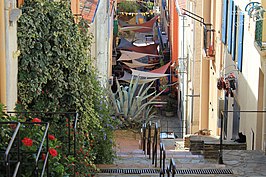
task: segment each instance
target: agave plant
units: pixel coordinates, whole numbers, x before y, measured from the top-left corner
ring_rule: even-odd
[[[115,111],[117,116],[121,117],[123,121],[125,120],[140,121],[144,119],[149,119],[153,117],[154,117],[154,112],[153,114],[152,109],[153,105],[158,104],[162,104],[162,102],[155,101],[155,100],[160,94],[164,92],[164,90],[163,89],[160,93],[156,94],[156,91],[152,92],[153,93],[148,93],[148,91],[151,87],[153,85],[154,81],[150,82],[151,83],[141,84],[140,81],[140,77],[136,77],[132,76],[129,86],[125,86],[121,85],[120,84],[116,78],[117,89],[116,93],[111,92],[111,100]]]

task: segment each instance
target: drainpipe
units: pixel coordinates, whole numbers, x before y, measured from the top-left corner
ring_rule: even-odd
[[[191,74],[191,96],[192,94],[191,101],[191,117],[190,124],[191,126],[190,133],[192,133],[192,129],[194,116],[194,109],[193,111],[194,107],[194,72],[195,66],[194,68],[195,62],[195,30],[196,32],[195,27],[196,29],[195,25],[195,21],[193,19],[193,30],[194,28],[193,33],[193,53],[192,60],[193,58],[191,69],[192,73]],[[193,11],[197,10],[196,9],[196,5],[194,1],[190,1],[193,3]]]
[[[5,9],[5,5],[4,1],[1,0],[0,3],[0,52],[1,50],[0,55],[0,103],[5,104],[6,104],[6,60],[5,47],[6,49],[5,42]]]
[[[182,73],[179,73],[181,77],[183,80],[181,91],[181,101],[182,99],[181,106],[181,124],[183,128],[183,138],[187,133],[187,124],[185,120],[186,107],[185,98],[185,76],[184,78],[185,74],[183,70]],[[180,9],[178,0],[175,0],[176,9],[180,18],[181,16],[183,21],[182,23],[183,27],[182,32],[182,41],[183,39],[181,46],[182,44],[182,50],[181,59],[183,63],[183,66],[185,66],[184,62],[185,56],[185,23],[185,15],[183,15]]]
[[[183,81],[182,88],[182,99],[183,97],[182,110],[181,115],[184,129],[183,134],[184,134],[183,137],[188,133],[187,130],[187,124],[185,120],[186,110],[185,88],[185,74],[184,72],[186,71],[182,71],[182,77]],[[186,16],[182,15],[183,25],[183,37],[182,41],[183,39],[182,48],[182,57],[183,67],[185,67],[185,61],[184,63],[185,57],[185,17]]]

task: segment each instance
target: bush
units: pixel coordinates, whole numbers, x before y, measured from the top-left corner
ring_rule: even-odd
[[[79,24],[74,24],[74,18],[71,12],[69,1],[30,0],[26,0],[22,10],[22,15],[19,20],[18,25],[18,46],[20,51],[18,77],[18,103],[20,108],[17,110],[52,112],[64,112],[77,111],[80,115],[80,121],[78,125],[79,132],[77,149],[81,151],[78,155],[75,160],[78,164],[76,169],[80,176],[84,176],[90,173],[90,169],[95,167],[94,163],[96,162],[103,162],[96,158],[100,156],[104,159],[112,160],[114,153],[112,150],[112,131],[110,127],[114,122],[109,115],[108,109],[108,105],[104,97],[104,91],[97,79],[97,72],[93,65],[93,61],[89,56],[91,41],[92,36],[88,32],[88,25],[85,21],[81,20]],[[104,141],[111,142],[105,148],[109,153],[102,153]]]
[[[141,7],[137,2],[133,1],[122,1],[124,2],[120,2],[118,5],[118,11],[123,12],[128,12],[137,13],[138,11]]]

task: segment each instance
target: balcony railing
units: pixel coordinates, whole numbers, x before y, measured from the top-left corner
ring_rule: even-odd
[[[265,19],[256,21],[255,37],[255,41],[260,51],[266,52],[266,41],[263,41],[263,24],[264,20]]]

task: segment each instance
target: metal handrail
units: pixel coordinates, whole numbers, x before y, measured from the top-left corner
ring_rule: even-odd
[[[163,143],[160,143],[160,167],[161,171],[160,172],[160,176],[163,176],[164,177],[165,171],[166,173],[165,166],[166,152],[165,147]]]
[[[157,167],[157,152],[158,138],[158,125],[159,124],[155,123],[155,127],[153,139],[152,148],[152,164],[155,164],[155,167]]]
[[[43,124],[47,125],[45,127],[44,133],[42,139],[42,140],[38,149],[38,151],[36,155],[35,164],[35,169],[34,171],[36,176],[38,176],[38,163],[39,159],[42,149],[42,148],[44,144],[45,138],[47,141],[47,152],[49,148],[48,138],[48,134],[49,124],[48,122],[22,122],[22,124],[29,124],[38,125]],[[45,168],[44,166],[43,168]]]
[[[176,173],[176,165],[174,160],[173,159],[172,157],[170,160],[170,162],[169,167],[168,165],[166,172],[167,170],[167,176],[170,177],[170,173],[171,174],[173,174],[171,176],[174,177]]]
[[[74,157],[76,156],[76,136],[77,132],[78,116],[79,116],[78,112],[51,112],[33,111],[7,111],[8,114],[36,114],[53,115],[65,115],[74,114],[75,116],[73,122],[74,135],[73,136],[74,141],[73,145],[70,141],[71,141],[70,132],[70,127],[69,125],[68,132],[69,130],[68,137],[68,155],[71,155],[73,153]],[[36,164],[40,155],[41,149],[39,149],[37,159],[36,157]],[[75,152],[70,152],[72,144],[74,147],[74,151]],[[49,169],[47,167],[47,176],[48,174]],[[75,165],[74,167],[74,177],[75,175]],[[47,143],[48,141],[48,134],[47,136]],[[42,122],[38,122],[39,125]],[[44,139],[46,137],[43,137],[43,141]],[[70,121],[69,119],[68,124]],[[38,166],[36,166],[37,168],[38,168]],[[35,171],[35,172],[39,173],[36,171]],[[41,147],[43,144],[42,142],[42,144]],[[48,147],[47,149],[49,149]]]
[[[48,160],[49,152],[47,152],[46,155],[43,166],[41,175],[39,176],[42,177],[43,177],[43,176],[45,172],[45,168],[48,163]],[[48,169],[50,168],[46,168],[47,172],[47,177],[49,176],[49,174]]]
[[[14,141],[19,130],[21,124],[18,122],[2,122],[0,123],[11,124],[17,124],[16,128],[9,143],[7,148],[5,152],[4,159],[5,159],[5,163],[9,163],[7,162],[8,160],[8,156]]]
[[[7,177],[11,176],[10,175],[10,167],[9,158],[9,154],[14,142],[16,137],[19,132],[19,129],[21,124],[18,122],[1,122],[1,124],[16,124],[16,128],[12,136],[11,140],[10,140],[7,148],[4,155],[4,160],[6,168],[6,171]],[[19,152],[18,155],[18,162],[20,165],[19,160]],[[18,169],[13,173],[16,174],[17,174]],[[19,142],[18,144],[18,152],[19,150]],[[17,167],[19,167],[18,165]]]
[[[46,124],[46,128],[44,134],[40,145],[39,148],[38,152],[36,156],[35,164],[37,175],[38,173],[38,160],[40,156],[41,152],[45,139],[46,138],[48,140],[48,135],[49,123],[48,122],[44,123]],[[49,145],[48,141],[47,141],[48,146]],[[49,146],[48,147],[47,152],[49,148]]]
[[[146,155],[146,125],[147,124],[143,123],[142,128],[142,144],[143,148],[142,146],[143,149],[142,149],[145,155]]]
[[[51,112],[35,111],[27,111],[29,112],[25,111],[7,111],[8,114],[36,114],[53,115],[61,115],[74,114],[75,116],[73,123],[74,124],[73,129],[74,127],[74,132],[78,130],[75,129],[77,129],[78,117],[78,112],[72,112],[74,111],[68,112]],[[71,146],[69,141],[69,146],[68,148],[69,152],[67,153],[71,154],[70,149],[71,149],[70,146]],[[74,147],[76,144],[76,140],[74,135]],[[74,156],[76,153],[76,151],[75,151],[73,153]],[[70,132],[68,134],[70,137]],[[74,149],[75,150],[75,147]]]
[[[20,167],[20,160],[19,163],[18,161],[16,166],[12,177],[16,177],[19,169]]]

